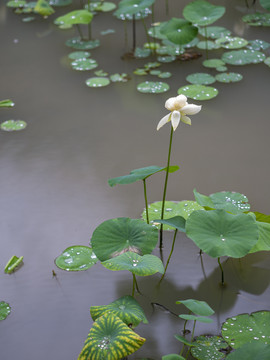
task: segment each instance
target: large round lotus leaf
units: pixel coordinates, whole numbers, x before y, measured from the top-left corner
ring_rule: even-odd
[[[92,249],[86,246],[71,246],[64,250],[62,254],[55,259],[55,264],[61,269],[68,271],[79,271],[86,270],[93,266],[98,260]]]
[[[270,14],[268,13],[256,13],[252,14],[249,14],[242,17],[242,20],[251,26],[270,26]]]
[[[164,34],[172,43],[180,45],[186,44],[193,40],[196,36],[198,32],[198,28],[194,26],[188,21],[184,19],[177,18],[173,18],[170,20],[165,24],[164,24],[160,30],[161,34]]]
[[[229,256],[235,258],[239,258],[245,256],[258,241],[258,228],[255,220],[251,216],[244,214],[233,215],[223,210],[214,210],[210,211],[194,211],[186,221],[186,233],[188,237],[192,239],[201,250],[214,258],[224,256]]]
[[[86,80],[86,84],[87,86],[96,88],[98,87],[102,87],[106,86],[110,84],[110,79],[109,79],[105,77],[94,77]]]
[[[248,198],[244,195],[240,193],[234,192],[223,191],[221,192],[214,193],[209,196],[209,197],[213,203],[215,209],[222,209],[227,211],[233,213],[245,212],[250,210],[250,205],[248,202]]]
[[[204,301],[201,301],[193,299],[188,299],[184,300],[180,300],[176,301],[176,304],[182,304],[187,308],[193,313],[200,316],[210,316],[214,314],[214,310]]]
[[[193,84],[202,84],[206,85],[214,83],[217,80],[213,76],[207,73],[195,73],[187,76],[186,79],[187,81]]]
[[[102,360],[118,360],[124,358],[139,349],[144,343],[146,339],[142,338],[131,329],[118,317],[110,313],[106,313],[95,321],[88,335],[83,348],[77,360],[93,359]]]
[[[226,349],[228,345],[223,339],[222,337],[218,336],[197,336],[195,343],[197,345],[191,348],[191,352],[192,356],[196,359],[203,360],[220,360],[225,359],[226,354],[220,351],[222,349]]]
[[[181,87],[177,90],[178,94],[182,94],[193,99],[198,100],[208,100],[213,98],[217,96],[218,95],[218,91],[216,88],[208,86],[202,85],[189,85]]]
[[[220,59],[209,59],[204,61],[203,62],[203,66],[211,68],[215,68],[225,65],[224,61],[223,61]]]
[[[258,51],[252,50],[236,50],[234,51],[226,52],[222,55],[222,59],[225,63],[235,65],[243,65],[263,62],[266,56],[262,53]]]
[[[158,240],[158,231],[150,225],[139,219],[121,218],[117,218],[115,219],[107,220],[98,226],[93,233],[91,243],[96,256],[102,261],[104,261],[127,251],[132,251],[143,254],[150,254],[156,245]]]
[[[187,219],[190,214],[196,210],[204,210],[204,208],[194,201],[184,201],[176,202],[166,201],[165,204],[164,215],[164,219],[170,219],[176,216],[180,216]],[[157,223],[153,220],[157,220],[161,219],[161,215],[162,201],[158,201],[160,202],[155,202],[149,205],[148,210],[150,224],[156,227],[160,227],[159,223]],[[164,224],[163,230],[173,230],[176,228]],[[142,218],[146,221],[146,210],[144,210],[142,214]]]
[[[49,4],[46,0],[38,0],[35,6],[34,11],[35,12],[43,16],[48,16],[54,13],[55,11]]]
[[[68,13],[55,19],[54,23],[57,25],[67,25],[82,24],[86,24],[90,23],[93,17],[93,14],[86,10],[75,10],[73,11]]]
[[[206,50],[206,49],[208,50],[212,50],[219,49],[220,47],[220,45],[215,42],[210,40],[205,40],[207,41],[201,41],[196,45],[199,49]]]
[[[223,37],[228,36],[231,34],[231,31],[223,27],[215,26],[210,26],[206,27],[203,27],[199,28],[199,31],[200,35],[207,37],[207,38],[216,39]]]
[[[87,41],[81,40],[81,38],[80,37],[76,37],[74,38],[68,39],[65,44],[70,47],[75,49],[82,50],[86,50],[93,49],[99,46],[100,45],[100,41],[98,40],[91,40]]]
[[[0,320],[4,320],[10,313],[11,312],[11,308],[9,304],[3,301],[1,301],[0,304]]]
[[[242,347],[231,353],[226,357],[226,360],[269,360],[270,358],[270,346],[254,340],[250,343],[244,344]]]
[[[270,57],[267,57],[264,61],[264,63],[268,66],[270,66]]]
[[[196,0],[186,5],[183,11],[183,16],[188,20],[195,24],[199,25],[200,26],[204,26],[209,25],[213,23],[223,16],[225,12],[225,8],[226,7],[213,5],[207,1],[201,0]]]
[[[14,107],[15,103],[11,100],[8,99],[0,101],[0,107]]]
[[[215,77],[217,81],[225,83],[238,82],[242,80],[243,78],[243,76],[241,74],[237,73],[229,72],[231,73],[227,73],[217,74]]]
[[[265,41],[256,39],[257,40],[251,40],[247,46],[247,48],[252,50],[256,50],[260,51],[261,50],[265,50],[269,48],[270,47],[270,43],[269,43]]]
[[[248,41],[244,39],[239,37],[235,37],[225,36],[225,37],[217,39],[215,43],[226,49],[236,49],[244,47],[248,44]]]
[[[159,23],[158,23],[148,29],[148,34],[154,38],[162,40],[168,38],[165,35],[160,32],[160,31],[162,28],[166,23],[167,22],[161,22]]]
[[[154,274],[158,272],[162,274],[164,273],[164,269],[163,265],[161,261],[157,256],[151,255],[145,255],[141,256],[133,252],[129,251],[108,260],[102,262],[102,265],[108,269],[114,271],[127,270],[135,275],[142,276],[149,276]]]
[[[73,60],[82,59],[88,58],[90,56],[90,52],[82,51],[75,51],[77,52],[73,52],[68,55],[69,58]]]
[[[8,131],[18,131],[22,130],[26,128],[27,124],[25,121],[19,120],[8,120],[0,124],[0,128],[3,130]]]
[[[167,92],[170,88],[168,84],[163,82],[155,82],[147,81],[142,83],[141,83],[137,86],[137,90],[140,92],[145,93],[154,93],[152,94],[158,93],[162,93]]]
[[[223,323],[222,328],[222,336],[231,347],[236,349],[249,342],[254,341],[260,342],[264,344],[270,344],[270,311],[261,311],[248,314],[242,314],[228,319]]]
[[[57,6],[61,7],[59,6],[67,6],[71,4],[72,4],[72,0],[50,0],[49,3],[50,5],[58,7]]]
[[[270,1],[268,0],[259,0],[260,3],[262,7],[269,11],[270,11]]]
[[[142,322],[147,324],[148,322],[143,310],[137,301],[131,296],[124,296],[116,300],[108,305],[102,306],[91,306],[90,311],[91,316],[94,321],[101,316],[108,312],[119,317],[125,324],[132,328],[134,328]]]
[[[96,60],[92,59],[81,58],[81,59],[74,60],[71,64],[73,69],[76,70],[81,71],[85,71],[95,69],[97,66],[98,68],[98,62],[97,64]]]

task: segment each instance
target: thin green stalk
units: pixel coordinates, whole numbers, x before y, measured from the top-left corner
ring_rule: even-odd
[[[125,18],[124,23],[124,43],[125,51],[129,51],[127,50],[128,48],[128,41],[127,26],[127,21]]]
[[[144,18],[143,17],[141,18],[144,29],[146,34],[147,42],[150,43],[150,39],[147,28]]]
[[[147,224],[149,224],[149,219],[148,204],[147,196],[146,185],[146,179],[143,179],[144,190],[145,206],[146,212],[146,216]]]
[[[134,54],[136,47],[136,22],[135,15],[133,15],[132,21],[133,37],[133,46],[132,51]]]
[[[160,283],[163,279],[165,275],[167,268],[169,264],[169,262],[171,258],[174,248],[176,237],[178,230],[177,228],[174,233],[174,236],[172,246],[171,251],[168,258],[165,268],[164,272],[159,282]]]
[[[205,47],[206,53],[206,59],[208,59],[208,40],[207,36],[208,36],[207,32],[207,28],[205,25],[204,29],[205,31],[206,45],[206,49]]]
[[[218,257],[218,263],[221,270],[221,282],[223,286],[224,284],[224,274],[222,266],[220,261],[220,257]]]
[[[185,336],[186,329],[186,325],[188,321],[189,320],[185,320],[184,324],[183,333]],[[191,313],[191,311],[189,311],[189,316]]]
[[[81,39],[82,41],[83,39],[83,35],[80,27],[79,24],[76,24],[76,27],[79,33],[79,35]]]
[[[141,294],[141,293],[138,286],[137,280],[135,275],[133,274],[135,282],[136,289],[139,294]]]
[[[196,322],[196,320],[194,320],[194,322],[191,338],[191,343],[193,341],[195,328]],[[188,351],[186,355],[186,359],[188,359],[188,356],[191,350],[191,346],[190,346]]]
[[[132,274],[133,276],[133,280],[132,293],[132,297],[134,297],[135,291],[135,285],[136,279],[134,274]]]
[[[167,167],[166,171],[165,182],[164,187],[162,204],[161,215],[161,219],[165,218],[164,217],[164,212],[166,196],[167,187],[169,171],[170,161],[172,144],[173,132],[173,127],[171,126],[170,140],[169,147],[167,163]],[[163,246],[163,224],[161,224],[160,229],[160,241],[159,248],[161,249]]]

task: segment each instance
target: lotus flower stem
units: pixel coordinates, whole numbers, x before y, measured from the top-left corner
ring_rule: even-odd
[[[164,187],[162,205],[161,214],[161,218],[163,221],[164,216],[164,212],[166,196],[167,187],[169,171],[170,164],[171,150],[172,146],[173,130],[173,126],[171,126],[170,140],[169,147],[167,163],[167,167],[166,171],[165,182]],[[163,224],[161,224],[160,229],[160,241],[159,248],[161,249],[163,246]]]
[[[135,287],[137,291],[140,295],[141,293],[139,289],[138,284],[136,279],[135,274],[131,274],[133,275],[133,286],[132,293],[132,297],[134,297],[135,291]]]
[[[136,22],[135,15],[133,15],[132,20],[133,37],[133,45],[132,50],[134,54],[136,47]]]
[[[178,230],[177,228],[174,233],[174,236],[172,246],[171,251],[168,258],[165,268],[164,272],[159,282],[160,284],[163,279],[165,275],[167,268],[169,264],[169,262],[171,258],[174,248],[176,237]]]
[[[204,27],[206,42],[206,49],[205,47],[206,55],[206,59],[208,59],[208,40],[207,35],[208,37],[207,31],[207,27],[206,26]]]
[[[79,35],[81,39],[82,41],[83,39],[83,35],[80,27],[79,24],[76,24],[77,29],[79,33]]]
[[[218,257],[218,263],[221,270],[221,284],[224,285],[224,272],[220,261],[220,257]]]
[[[145,206],[146,212],[146,216],[147,224],[149,224],[149,219],[148,204],[147,196],[146,185],[146,181],[147,180],[143,179],[144,190]]]

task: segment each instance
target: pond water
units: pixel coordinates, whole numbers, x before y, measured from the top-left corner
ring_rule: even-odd
[[[186,84],[185,77],[191,73],[204,70],[200,61],[178,62],[167,66],[175,75],[169,80],[171,91],[160,95],[140,94],[135,86],[144,79],[135,76],[126,84],[114,84],[102,89],[88,89],[84,82],[93,72],[76,72],[70,68],[67,56],[71,50],[65,46],[65,41],[76,34],[75,29],[61,31],[48,19],[25,24],[2,3],[0,7],[0,39],[3,53],[0,58],[1,78],[0,100],[10,98],[16,103],[13,109],[1,109],[0,118],[1,122],[11,118],[25,120],[28,125],[25,130],[17,133],[0,132],[1,241],[0,264],[2,271],[0,278],[1,299],[11,304],[12,311],[6,320],[0,322],[1,359],[56,359],[75,360],[79,354],[92,323],[89,312],[90,305],[105,305],[124,295],[131,294],[133,277],[127,272],[111,272],[98,264],[86,272],[70,273],[57,269],[53,260],[66,248],[74,244],[88,245],[93,231],[104,220],[123,216],[139,218],[144,205],[142,184],[138,183],[110,188],[107,183],[108,178],[127,174],[130,170],[150,165],[165,166],[168,146],[169,125],[156,132],[157,122],[167,113],[163,103],[168,97],[176,96],[178,88]],[[269,135],[270,127],[268,111],[269,91],[269,69],[264,63],[236,68],[245,77],[241,82],[234,84],[217,84],[220,94],[214,99],[203,103],[202,111],[192,118],[192,127],[180,125],[174,137],[172,163],[180,166],[180,171],[170,176],[167,199],[172,200],[193,200],[193,188],[204,194],[225,190],[241,192],[249,198],[252,210],[269,214]],[[223,259],[226,287],[219,287],[220,271],[216,260],[203,254],[203,269],[197,247],[183,235],[178,235],[176,248],[164,280],[159,290],[156,286],[159,276],[138,279],[141,295],[135,296],[146,312],[150,324],[139,326],[136,331],[147,339],[145,345],[129,359],[148,357],[159,360],[162,355],[179,351],[179,344],[173,336],[183,328],[183,322],[172,313],[180,314],[183,309],[174,301],[189,298],[207,301],[215,311],[214,324],[196,326],[197,333],[219,333],[221,323],[229,316],[260,310],[270,310],[269,267],[269,254],[263,252],[248,256],[241,260]],[[121,60],[119,56],[125,52],[122,23],[108,14],[102,14],[93,27],[93,35],[101,39],[102,47],[91,51],[100,68],[111,73],[124,72],[131,74],[135,68],[144,64],[145,60]],[[233,29],[235,35],[251,39],[269,40],[269,30],[244,26],[240,19],[246,9],[244,0],[214,1],[227,7],[226,15],[216,24]],[[161,172],[148,182],[149,201],[161,200],[164,176]],[[10,256],[24,256],[24,265],[12,275],[3,274],[4,267]],[[165,236],[164,259],[168,256],[173,234],[168,232]],[[170,14],[180,14],[187,1],[183,1],[179,11],[177,3],[170,4]],[[100,31],[113,27],[116,33],[100,37]],[[160,2],[158,11],[164,13],[164,2]],[[138,28],[138,43],[143,34]],[[57,16],[68,10],[60,9]],[[53,278],[52,269],[58,275]]]

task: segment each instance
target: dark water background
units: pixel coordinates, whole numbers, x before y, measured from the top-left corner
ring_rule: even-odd
[[[83,82],[94,73],[72,71],[66,56],[73,51],[65,46],[65,40],[77,35],[75,29],[60,31],[52,23],[52,18],[26,24],[1,2],[0,7],[0,80],[0,100],[10,98],[16,103],[14,109],[0,109],[0,120],[21,119],[28,123],[26,130],[16,133],[0,132],[0,186],[1,192],[0,225],[1,232],[0,275],[1,300],[9,302],[13,311],[0,325],[0,360],[46,360],[51,359],[76,360],[92,323],[89,312],[90,306],[107,304],[122,296],[131,293],[132,276],[125,272],[110,272],[98,264],[86,272],[70,273],[59,270],[53,260],[67,247],[75,244],[88,245],[92,232],[102,221],[122,216],[138,218],[144,206],[141,183],[111,188],[107,184],[108,178],[123,175],[133,169],[150,165],[166,165],[169,125],[156,133],[157,121],[167,113],[163,103],[168,97],[175,96],[179,87],[186,84],[185,77],[192,72],[206,71],[201,64],[201,60],[164,65],[162,69],[173,72],[174,77],[168,80],[172,89],[168,93],[156,96],[138,93],[135,86],[145,78],[132,76],[132,80],[126,84],[114,84],[102,89],[88,89]],[[228,70],[242,73],[245,79],[235,84],[214,84],[221,91],[218,97],[203,104],[202,112],[192,118],[192,127],[180,125],[174,137],[172,163],[182,168],[169,179],[168,200],[193,200],[193,188],[204,194],[225,190],[241,192],[248,196],[253,210],[269,213],[269,93],[269,68],[264,64],[240,67],[230,66]],[[229,316],[270,308],[269,276],[270,272],[269,255],[265,253],[250,255],[241,260],[223,259],[227,288],[219,288],[220,274],[217,261],[204,255],[204,275],[197,247],[183,235],[178,235],[176,249],[159,292],[156,287],[159,276],[138,279],[143,296],[136,297],[147,313],[149,324],[139,326],[136,331],[148,341],[132,358],[148,356],[158,360],[163,355],[179,351],[179,344],[173,335],[182,329],[183,323],[178,317],[157,306],[152,310],[151,302],[157,302],[178,314],[184,310],[174,301],[189,298],[207,301],[215,311],[214,324],[197,326],[197,333],[219,333],[221,323]],[[125,49],[122,23],[109,14],[102,14],[93,22],[93,35],[101,39],[101,47],[90,52],[104,71],[129,73],[149,60],[124,61],[119,58]],[[239,19],[247,11],[244,0],[214,2],[228,7],[226,14],[217,24],[233,30],[233,34],[252,40],[256,39],[269,40],[269,29],[247,27]],[[159,174],[148,182],[149,201],[160,200],[165,175]],[[11,275],[4,274],[4,265],[13,254],[24,257],[24,266],[17,272]],[[181,17],[183,6],[189,1],[170,1],[171,15]],[[172,234],[168,233],[165,238],[165,260],[170,248]],[[164,20],[164,3],[160,1],[156,20]],[[142,26],[138,26],[138,46],[145,41]],[[101,36],[99,32],[110,28],[117,29],[115,34]],[[56,17],[70,10],[66,8],[57,11]],[[52,278],[52,269],[57,273],[57,278]]]

